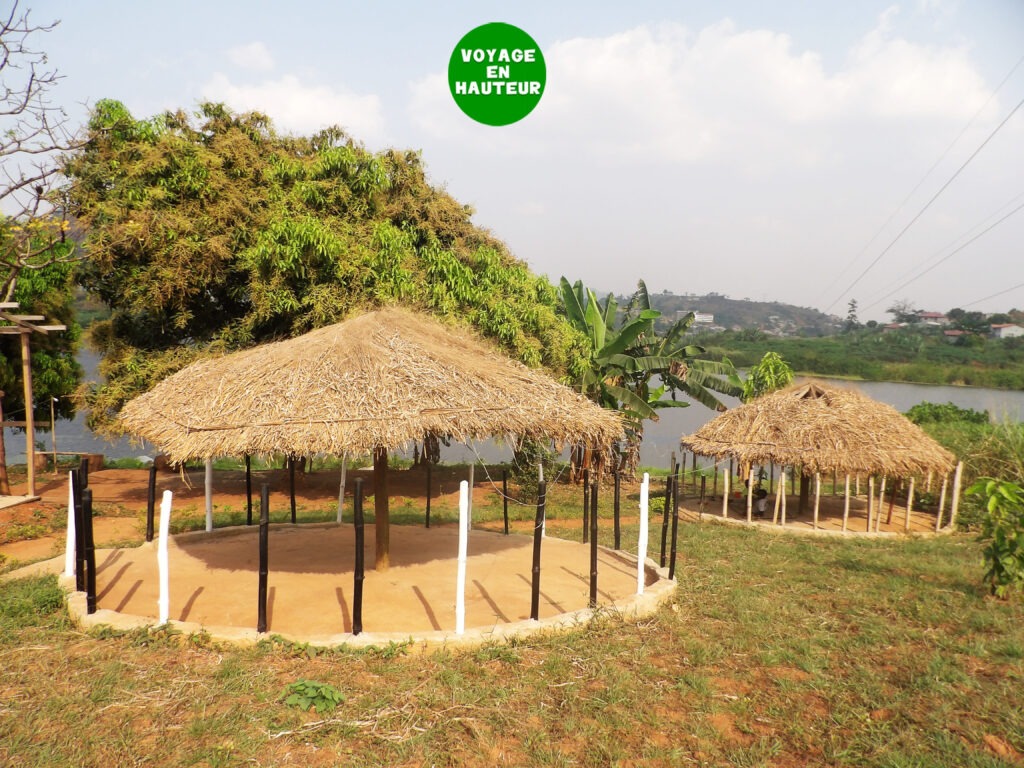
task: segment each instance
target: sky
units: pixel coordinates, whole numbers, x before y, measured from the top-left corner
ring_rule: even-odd
[[[308,134],[338,124],[373,151],[391,147],[421,151],[431,181],[475,209],[474,222],[504,241],[512,253],[555,282],[563,275],[602,292],[630,293],[641,278],[650,290],[781,301],[845,316],[853,298],[861,320],[888,320],[886,309],[898,301],[931,312],[954,307],[994,313],[1024,306],[1024,112],[1024,2],[1020,0],[812,0],[596,3],[589,2],[443,3],[224,1],[157,3],[113,0],[20,0],[38,23],[60,19],[59,27],[36,41],[64,77],[52,97],[76,125],[86,122],[89,106],[106,97],[120,100],[139,118],[212,100],[270,115],[280,133]],[[494,20],[516,25],[536,40],[548,67],[544,94],[534,112],[513,125],[490,128],[462,114],[449,92],[446,66],[459,40],[471,29]]]

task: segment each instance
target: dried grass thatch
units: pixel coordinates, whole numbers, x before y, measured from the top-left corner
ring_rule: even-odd
[[[742,464],[802,465],[806,472],[873,473],[905,477],[933,472],[946,473],[956,464],[954,456],[896,410],[851,389],[837,388],[814,382],[795,385],[766,395],[724,413],[681,441],[682,447],[698,454],[721,458],[734,457]]]
[[[368,313],[300,337],[194,363],[124,406],[119,419],[127,433],[146,439],[168,454],[173,462],[221,456],[286,454],[295,456],[319,453],[368,452],[376,448],[396,449],[431,434],[466,440],[495,436],[544,438],[602,446],[622,437],[621,419],[538,371],[529,369],[468,334],[446,326],[428,316],[394,308]]]

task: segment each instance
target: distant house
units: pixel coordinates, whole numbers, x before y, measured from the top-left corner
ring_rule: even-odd
[[[916,313],[919,318],[921,323],[931,326],[941,326],[948,325],[950,321],[944,313],[938,312],[931,312],[921,311]]]
[[[993,337],[998,339],[1009,338],[1024,336],[1024,327],[1014,324],[1004,323],[1006,324],[994,324],[990,326]]]
[[[714,324],[714,314],[710,313],[694,312],[694,322],[701,324],[707,324],[709,325]]]

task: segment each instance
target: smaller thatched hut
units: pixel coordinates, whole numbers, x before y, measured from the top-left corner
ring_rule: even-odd
[[[905,478],[947,475],[956,465],[955,457],[892,407],[871,399],[857,390],[811,382],[793,385],[727,411],[706,424],[693,434],[682,438],[681,447],[696,454],[723,459],[735,459],[740,467],[777,465],[800,467],[803,479],[827,473]],[[954,488],[954,506],[958,494]]]

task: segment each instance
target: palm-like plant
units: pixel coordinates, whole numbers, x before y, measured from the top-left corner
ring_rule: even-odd
[[[663,336],[655,332],[655,321],[662,313],[652,308],[645,284],[642,280],[620,318],[615,297],[609,293],[603,303],[579,281],[572,285],[563,277],[560,282],[562,300],[568,321],[591,341],[590,365],[577,384],[583,394],[603,406],[623,412],[627,423],[627,444],[622,463],[627,471],[634,471],[638,463],[644,420],[658,420],[657,410],[670,407],[687,407],[690,403],[676,398],[681,393],[712,409],[725,410],[724,406],[711,392],[738,396],[741,390],[728,378],[736,373],[730,364],[696,359],[705,349],[685,342],[684,335],[693,321],[693,313],[676,321]]]

